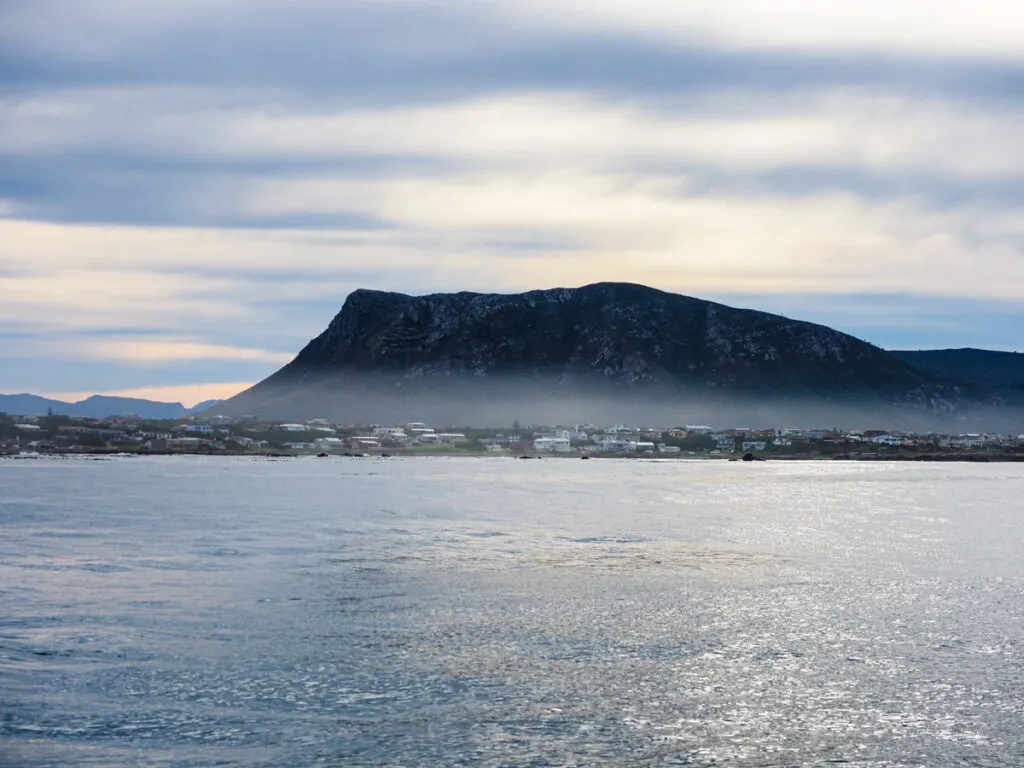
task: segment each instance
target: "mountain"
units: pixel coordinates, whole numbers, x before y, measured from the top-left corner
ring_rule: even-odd
[[[45,415],[51,407],[55,413],[68,413],[67,409],[62,411],[58,407],[69,408],[69,404],[31,394],[24,393],[8,395],[0,394],[0,412],[18,415]]]
[[[191,414],[198,414],[215,406],[223,401],[219,399],[211,399],[197,404],[190,409],[188,409]]]
[[[146,418],[159,419],[176,419],[188,415],[189,411],[180,403],[169,403],[159,402],[142,399],[94,395],[80,402],[71,404],[70,415],[98,418],[117,415],[135,415]]]
[[[954,381],[967,382],[987,388],[1009,403],[1024,404],[1024,353],[993,351],[968,348],[960,349],[924,350],[917,351],[899,350],[891,353],[920,370],[936,376]]]
[[[44,415],[51,409],[56,414],[94,418],[102,418],[110,416],[133,415],[149,419],[179,419],[199,410],[201,406],[209,407],[220,401],[209,401],[198,406],[194,409],[187,409],[180,403],[167,403],[143,399],[95,395],[79,402],[71,403],[30,394],[17,394],[13,395],[0,395],[0,412],[21,415]]]
[[[574,289],[537,290],[515,295],[456,293],[415,296],[368,290],[353,291],[326,330],[304,348],[292,362],[258,385],[215,407],[214,412],[281,418],[325,417],[354,422],[424,419],[460,424],[510,424],[513,418],[552,422],[669,416],[671,422],[713,417],[777,423],[792,418],[817,421],[834,417],[874,425],[906,417],[924,421],[987,405],[987,393],[971,384],[952,384],[877,347],[824,326],[669,293],[636,284],[602,283]]]

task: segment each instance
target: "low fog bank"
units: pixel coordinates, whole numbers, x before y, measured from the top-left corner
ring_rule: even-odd
[[[1019,433],[1024,430],[1024,408],[977,408],[952,414],[938,414],[914,406],[898,406],[874,400],[834,400],[811,396],[785,398],[688,393],[639,388],[568,388],[564,383],[483,379],[471,380],[400,382],[345,377],[333,379],[280,381],[269,380],[219,405],[210,412],[234,416],[251,415],[268,420],[305,420],[322,417],[335,423],[392,424],[420,421],[435,425],[498,427],[514,424],[579,424],[649,426],[706,425],[719,429],[734,427],[765,428],[803,427],[847,430],[888,429],[915,431]]]

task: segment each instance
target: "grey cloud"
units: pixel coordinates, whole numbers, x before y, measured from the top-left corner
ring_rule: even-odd
[[[598,31],[551,29],[544,32],[512,27],[480,6],[399,2],[275,3],[176,3],[193,11],[160,23],[161,4],[74,3],[40,0],[7,3],[0,12],[0,58],[9,84],[56,86],[62,84],[199,84],[227,89],[274,89],[303,106],[374,105],[458,98],[513,88],[583,89],[611,94],[663,98],[711,88],[754,88],[773,91],[832,86],[882,86],[947,97],[1011,99],[1024,95],[1024,63],[876,55],[740,52],[696,46],[681,47]]]
[[[396,2],[271,2],[267,0],[158,3],[137,3],[118,0],[11,0],[0,5],[0,67],[7,75],[0,93],[16,101],[22,97],[74,92],[75,87],[140,87],[138,104],[116,104],[98,118],[130,137],[33,156],[7,155],[0,193],[28,217],[65,221],[289,227],[376,227],[383,222],[348,214],[236,218],[205,199],[221,183],[272,176],[358,175],[374,179],[397,172],[428,177],[453,170],[454,161],[430,157],[316,154],[304,157],[190,155],[179,141],[148,135],[163,118],[186,119],[192,110],[238,107],[310,115],[363,106],[412,105],[522,91],[583,92],[614,101],[627,99],[655,112],[684,113],[705,93],[757,93],[768,102],[778,93],[795,100],[821,89],[852,87],[957,101],[982,115],[1020,104],[1024,93],[1024,64],[916,56],[744,52],[675,46],[599,30],[565,29],[538,30],[512,26],[479,4]],[[871,197],[913,194],[936,200],[1013,204],[1021,198],[1021,184],[1017,179],[956,181],[921,173],[880,173],[855,166],[781,167],[753,173],[728,173],[715,166],[658,160],[660,171],[678,172],[712,188],[737,188],[811,194],[838,187]],[[644,173],[643,160],[624,170]],[[193,138],[201,143],[203,126],[197,123]]]
[[[231,188],[238,189],[276,177],[306,176],[308,164],[275,163],[268,169],[264,164],[194,167],[172,170],[144,159],[119,169],[85,155],[34,160],[18,159],[4,163],[7,175],[0,183],[0,196],[17,201],[18,216],[61,223],[116,223],[144,225],[264,229],[381,230],[393,226],[389,221],[357,213],[333,212],[266,214],[240,212],[231,206],[230,196],[219,202],[210,195],[209,188],[223,187],[229,179]],[[665,162],[656,164],[638,164],[617,170],[640,178],[648,171],[687,179],[687,193],[767,197],[810,198],[840,189],[868,200],[919,199],[936,212],[967,206],[1005,210],[1024,205],[1024,179],[959,180],[920,174],[877,174],[855,166],[786,167],[759,173],[729,173],[713,166]],[[479,245],[488,250],[499,248],[508,252],[571,248],[574,241],[528,234],[505,233],[480,240]],[[391,173],[388,161],[361,162],[358,172],[328,163],[335,171],[330,177],[387,178]],[[331,173],[319,167],[316,174]]]

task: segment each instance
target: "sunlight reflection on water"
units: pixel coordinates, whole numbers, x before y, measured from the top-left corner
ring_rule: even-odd
[[[4,463],[0,467],[0,762],[6,765],[172,766],[487,765],[806,765],[831,761],[874,766],[1011,765],[1024,763],[1020,598],[1024,568],[1016,552],[1024,527],[1015,505],[1024,490],[1024,469],[986,465],[593,461],[519,462],[499,459],[269,460],[181,458]]]

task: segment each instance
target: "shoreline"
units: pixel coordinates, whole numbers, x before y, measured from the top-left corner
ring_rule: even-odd
[[[1024,463],[1024,452],[1008,453],[987,452],[939,453],[892,453],[779,454],[773,455],[755,454],[753,460],[743,460],[739,454],[695,455],[682,455],[558,454],[476,452],[464,451],[380,451],[361,453],[337,453],[319,454],[307,452],[184,451],[152,450],[129,451],[98,448],[87,450],[0,453],[0,459],[85,457],[85,458],[171,456],[278,458],[315,458],[332,459],[361,458],[414,459],[424,457],[465,458],[499,458],[541,460],[621,459],[641,461],[713,461],[754,463],[808,461],[909,462],[940,463],[944,462],[967,463]]]

